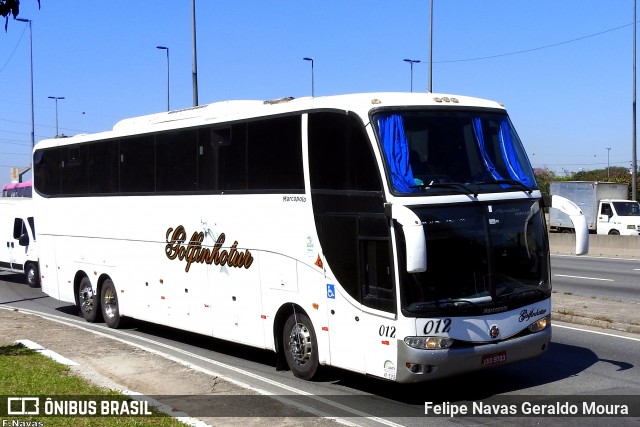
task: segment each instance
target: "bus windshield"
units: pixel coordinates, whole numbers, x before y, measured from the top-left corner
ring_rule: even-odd
[[[521,143],[506,113],[494,112],[414,110],[398,111],[380,112],[374,116],[378,139],[384,154],[387,170],[393,193],[406,195],[447,194],[463,192],[472,193],[531,190],[537,188],[534,174]]]
[[[521,304],[527,300],[534,301],[549,297],[551,291],[549,262],[546,250],[546,231],[539,201],[520,200],[462,205],[456,204],[413,208],[414,212],[422,221],[427,244],[427,270],[422,273],[401,273],[401,292],[404,309],[418,316],[422,313],[461,313],[460,309],[474,309],[495,306],[508,307],[513,304]]]

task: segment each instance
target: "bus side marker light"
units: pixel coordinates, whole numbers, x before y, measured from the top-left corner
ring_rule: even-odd
[[[388,340],[385,340],[381,341],[382,345],[390,345],[390,342]]]
[[[261,314],[261,319],[266,320],[267,318],[267,316],[263,314],[262,316]]]
[[[317,310],[319,309],[319,304],[315,303],[314,304],[313,302],[312,307]]]
[[[328,327],[324,326],[322,328],[323,331],[328,331],[329,330]]]

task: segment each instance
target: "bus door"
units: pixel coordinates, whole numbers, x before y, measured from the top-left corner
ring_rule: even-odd
[[[357,215],[326,215],[322,221],[323,243],[323,250],[334,277],[338,278],[339,284],[328,280],[327,287],[327,295],[329,338],[331,361],[330,365],[360,372],[364,372],[364,350],[362,344],[362,310],[359,302],[357,261],[358,249],[357,231],[358,219]]]
[[[358,215],[327,215],[323,222],[325,253],[329,265],[339,281],[340,287],[327,283],[328,312],[330,333],[331,361],[332,365],[364,372],[368,365],[379,366],[381,371],[387,360],[392,359],[395,354],[395,315],[396,307],[388,221],[384,214],[360,214]]]

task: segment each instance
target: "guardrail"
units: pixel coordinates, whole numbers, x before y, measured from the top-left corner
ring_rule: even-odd
[[[593,234],[589,234],[589,250],[588,255],[595,256],[601,256],[625,258],[640,258],[640,236],[599,235]],[[575,235],[571,234],[555,233],[549,233],[550,249],[552,254],[575,254]]]

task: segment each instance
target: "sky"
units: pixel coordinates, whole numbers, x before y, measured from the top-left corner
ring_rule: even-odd
[[[558,174],[616,166],[631,167],[633,144],[633,96],[634,1],[630,0],[490,0],[433,0],[432,31],[430,27],[430,0],[195,0],[198,104],[227,100],[310,96],[312,88],[311,62],[302,58],[313,57],[313,88],[316,96],[361,92],[396,91],[427,91],[431,68],[432,92],[481,97],[504,103],[534,167],[547,167]],[[33,98],[35,141],[52,137],[110,130],[120,119],[167,111],[167,64],[169,71],[170,109],[193,107],[192,0],[115,1],[40,0],[21,0],[20,18],[32,19],[33,77]],[[0,184],[9,182],[9,167],[29,167],[31,155],[30,35],[28,24],[10,19],[6,33],[0,26]],[[404,59],[422,61],[411,66]]]

